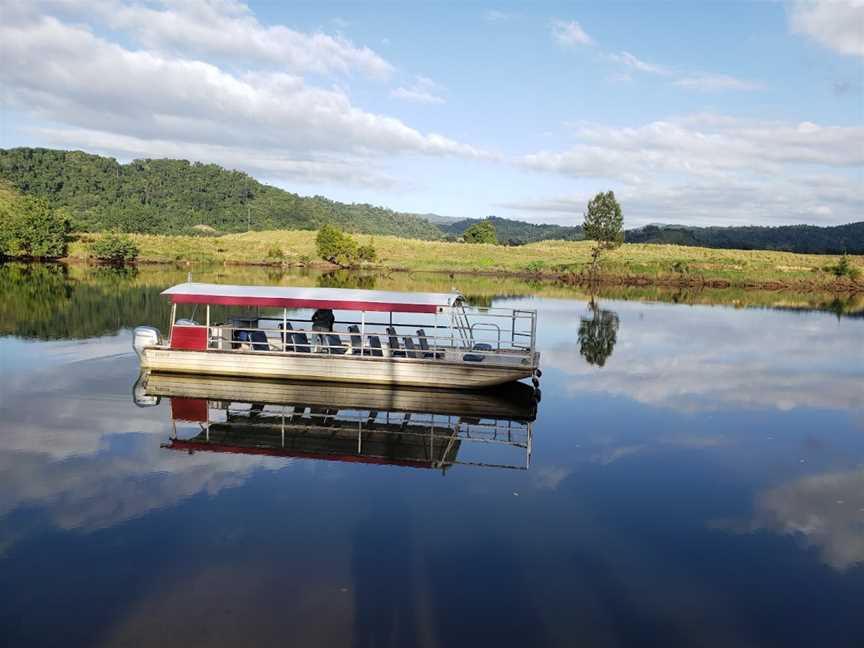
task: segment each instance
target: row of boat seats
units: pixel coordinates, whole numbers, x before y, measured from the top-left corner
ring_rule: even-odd
[[[400,345],[399,336],[394,327],[386,327],[391,357],[439,359],[445,356],[442,352],[436,352],[431,349],[426,332],[423,328],[416,331],[419,344],[419,349],[411,336],[402,336],[404,347]],[[291,322],[279,323],[281,341],[284,348],[289,351],[310,353],[313,346],[305,332],[294,331]],[[383,350],[379,336],[375,335],[367,336],[369,346],[364,349],[359,327],[351,324],[348,328],[351,343],[350,348],[351,354],[383,357]],[[232,334],[232,348],[238,348],[243,344],[250,344],[252,349],[258,351],[267,351],[271,348],[265,332],[261,330],[235,329]],[[346,354],[349,350],[337,333],[322,332],[318,336],[326,352],[333,354]],[[464,361],[478,362],[484,360],[484,355],[468,353],[463,356]],[[475,351],[492,351],[491,345],[477,342],[471,349]]]
[[[420,349],[415,345],[412,337],[403,335],[404,349],[400,346],[399,337],[393,327],[386,327],[391,357],[428,358],[441,358],[445,354],[438,352],[432,352],[428,342],[428,338],[424,329],[418,329],[417,333]],[[348,327],[350,344],[351,355],[363,355],[377,357],[383,357],[383,350],[380,338],[376,335],[367,335],[368,347],[364,348],[360,328],[356,325],[352,325]],[[286,350],[300,352],[311,352],[312,345],[305,333],[294,331],[290,322],[285,322],[285,329],[281,334],[281,340]],[[329,353],[343,354],[348,352],[349,347],[345,346],[341,338],[337,333],[329,332],[321,332],[320,337]],[[283,324],[279,323],[279,328],[283,329]]]

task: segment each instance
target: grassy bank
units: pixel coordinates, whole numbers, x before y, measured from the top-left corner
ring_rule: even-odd
[[[740,287],[828,287],[852,291],[864,289],[864,279],[838,281],[824,269],[838,260],[837,256],[800,254],[783,252],[727,250],[656,244],[626,244],[604,256],[602,279],[609,283],[675,285],[706,285]],[[591,242],[548,241],[517,247],[494,246],[405,239],[387,236],[374,238],[380,266],[394,270],[534,274],[579,281],[590,262]],[[299,265],[315,263],[315,231],[268,231],[208,237],[132,235],[140,247],[140,262]],[[69,257],[81,259],[88,258],[87,243],[94,237],[85,235],[70,246]],[[864,276],[864,257],[856,256],[851,260]]]

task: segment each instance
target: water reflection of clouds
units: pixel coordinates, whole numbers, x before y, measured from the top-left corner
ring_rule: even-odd
[[[823,562],[841,572],[864,562],[864,469],[812,475],[763,491],[757,495],[752,518],[749,522],[715,522],[713,526],[739,532],[769,531],[798,537],[806,547],[816,548]]]
[[[168,415],[164,408],[143,411],[132,404],[129,391],[134,357],[128,361],[85,361],[61,364],[58,370],[40,370],[0,380],[5,399],[0,414],[0,530],[3,526],[3,518],[18,510],[37,509],[57,528],[91,530],[107,527],[180,502],[198,493],[216,494],[224,489],[242,484],[254,470],[282,468],[286,461],[268,457],[198,453],[191,455],[162,450],[159,443],[167,437]]]
[[[864,323],[854,320],[840,320],[822,313],[794,313],[765,310],[736,310],[714,307],[677,307],[674,318],[668,315],[669,306],[605,301],[603,307],[618,312],[621,322],[616,345],[604,368],[591,367],[582,359],[576,339],[576,326],[586,311],[572,308],[543,308],[543,368],[559,370],[566,375],[566,390],[571,394],[598,393],[627,397],[639,402],[684,411],[708,411],[731,407],[788,410],[801,407],[853,410],[864,407]]]

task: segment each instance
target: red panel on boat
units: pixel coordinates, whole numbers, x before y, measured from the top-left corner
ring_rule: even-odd
[[[202,399],[179,397],[171,397],[171,403],[172,419],[176,420],[200,422],[207,422],[208,418],[208,400]]]
[[[176,325],[172,327],[171,340],[171,349],[196,350],[205,350],[207,346],[207,332],[206,327],[200,326],[180,326]]]

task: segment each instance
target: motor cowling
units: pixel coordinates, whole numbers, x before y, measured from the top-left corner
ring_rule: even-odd
[[[158,346],[162,344],[162,337],[160,331],[154,327],[150,326],[137,326],[133,332],[133,341],[132,345],[134,350],[140,359],[145,349],[149,347]]]

